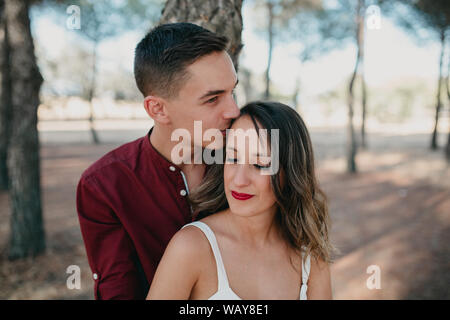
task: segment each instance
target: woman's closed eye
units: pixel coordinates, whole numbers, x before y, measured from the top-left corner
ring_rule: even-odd
[[[259,170],[262,170],[270,168],[271,164],[270,163],[266,165],[261,165],[256,163],[252,165]],[[226,163],[238,163],[238,159],[230,157],[229,156],[226,160]]]
[[[257,169],[262,170],[270,168],[271,167],[270,163],[269,165],[262,165],[254,164],[254,165]]]

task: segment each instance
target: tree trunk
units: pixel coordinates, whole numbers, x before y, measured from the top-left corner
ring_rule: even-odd
[[[0,1],[0,76],[0,190],[8,190],[9,182],[7,166],[7,152],[9,144],[11,127],[10,122],[12,116],[11,111],[11,87],[9,65],[9,51],[7,35],[7,29],[4,13],[4,5],[3,1]]]
[[[300,92],[300,77],[298,76],[296,80],[296,83],[293,94],[292,95],[292,106],[295,110],[299,111],[298,100],[298,99]]]
[[[355,159],[357,151],[357,145],[355,136],[353,120],[354,112],[354,94],[353,90],[354,84],[358,70],[362,52],[361,49],[362,36],[364,28],[364,24],[362,15],[361,10],[363,5],[362,0],[359,0],[356,11],[356,22],[357,26],[356,30],[357,56],[354,71],[351,78],[349,83],[348,94],[348,117],[347,140],[347,170],[349,173],[353,173],[357,172],[356,162]]]
[[[360,21],[358,34],[358,38],[359,44],[358,43],[360,59],[359,65],[361,82],[362,96],[362,114],[361,137],[361,148],[365,150],[367,146],[366,143],[366,126],[367,104],[367,90],[365,80],[365,72],[364,63],[365,51],[364,47],[365,37],[365,17],[363,13],[360,14]],[[365,13],[365,3],[366,2],[362,1],[360,9]]]
[[[450,57],[449,55],[448,62],[448,68],[446,84],[446,89],[449,106],[449,114],[450,112],[450,82],[449,84],[450,78]],[[449,125],[449,129],[446,148],[445,151],[447,161],[450,162],[450,127]]]
[[[236,71],[238,70],[238,60],[240,52],[242,48],[241,37],[242,29],[243,25],[241,12],[242,4],[242,0],[217,1],[211,0],[167,0],[159,24],[182,22],[188,22],[196,24],[220,35],[225,36],[230,40],[229,46],[227,50],[234,64]]]
[[[7,162],[9,171],[10,183],[11,227],[10,245],[8,255],[9,260],[37,255],[45,251],[45,235],[43,227],[41,203],[40,180],[39,144],[37,128],[37,110],[39,103],[39,92],[43,79],[39,71],[34,53],[34,47],[30,27],[28,0],[5,0],[5,13],[7,25],[7,33],[10,51],[10,70],[12,90],[12,107],[13,111],[11,137]]]
[[[348,116],[347,139],[347,171],[350,173],[354,173],[357,171],[355,157],[356,157],[357,147],[354,129],[353,119],[354,113],[354,106],[353,108],[354,100],[353,87],[356,74],[356,70],[358,63],[358,57],[355,68],[355,70],[349,83],[348,102]]]
[[[93,100],[95,93],[96,88],[97,64],[97,47],[98,41],[94,40],[92,67],[92,78],[91,85],[88,96],[90,114],[89,117],[89,125],[92,138],[92,140],[95,144],[99,144],[99,139],[94,127],[94,115]]]
[[[361,78],[362,84],[362,116],[361,137],[361,148],[363,149],[367,149],[366,128],[367,108],[367,90],[364,78],[364,77],[363,73]]]
[[[273,4],[267,1],[268,17],[268,61],[266,70],[265,74],[266,86],[264,97],[268,101],[270,97],[270,71],[272,58],[273,46],[273,21],[274,19]]]
[[[432,135],[431,144],[431,149],[435,151],[438,147],[437,140],[437,131],[440,111],[442,106],[441,99],[442,76],[442,71],[443,59],[445,47],[445,31],[444,29],[441,33],[441,50],[439,66],[439,77],[438,82],[437,99],[436,104],[435,119],[435,123]]]
[[[450,161],[450,129],[449,129],[447,141],[446,152],[445,150],[446,154],[446,158],[449,163]]]

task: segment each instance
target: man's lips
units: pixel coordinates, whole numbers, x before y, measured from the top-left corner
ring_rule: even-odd
[[[246,200],[252,198],[254,195],[247,194],[243,193],[239,193],[234,191],[231,191],[232,196],[236,199],[239,200]]]

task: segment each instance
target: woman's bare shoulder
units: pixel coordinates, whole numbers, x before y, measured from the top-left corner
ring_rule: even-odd
[[[310,273],[308,281],[308,299],[332,299],[332,293],[331,280],[330,267],[329,263],[326,262],[320,258],[311,256],[310,263],[311,261],[311,266]]]
[[[195,226],[190,225],[181,229],[172,237],[166,250],[169,250],[179,252],[185,252],[183,253],[190,256],[194,261],[199,258],[203,256],[209,252],[209,243],[207,239],[203,233],[199,228]]]
[[[187,299],[194,285],[201,275],[203,266],[208,253],[208,242],[204,237],[199,229],[193,226],[188,226],[176,232],[170,241],[159,264],[152,282],[147,299]]]
[[[225,209],[225,210],[217,212],[199,220],[200,221],[206,224],[212,229],[214,233],[220,233],[222,232],[222,228],[224,224],[226,216],[228,209]]]
[[[177,250],[182,250],[188,252],[197,259],[202,258],[206,259],[210,258],[211,251],[211,247],[208,240],[206,236],[201,229],[196,226],[192,225],[187,225],[176,233],[173,237],[168,246],[175,246]],[[224,210],[217,213],[210,215],[200,220],[199,221],[204,223],[210,227],[215,234],[220,233],[222,228],[224,217],[223,219]]]

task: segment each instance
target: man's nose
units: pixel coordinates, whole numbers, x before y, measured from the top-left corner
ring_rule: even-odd
[[[234,97],[231,96],[231,98],[228,104],[227,103],[226,109],[223,115],[224,118],[227,119],[232,119],[237,118],[240,114],[240,110],[237,105],[235,101]]]

